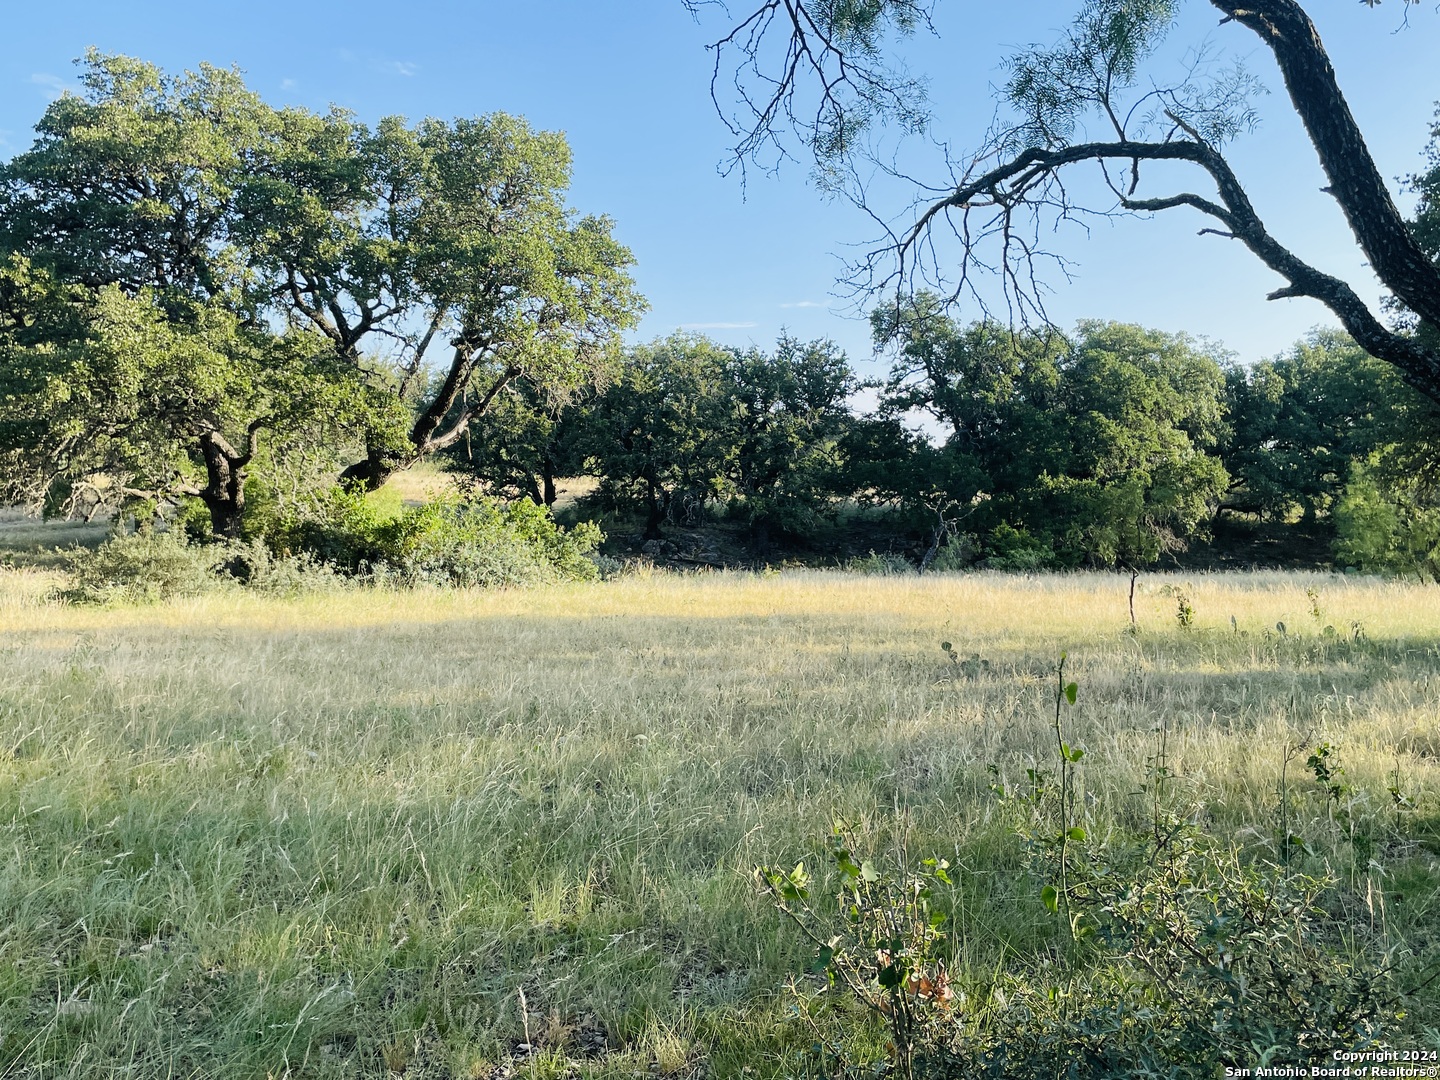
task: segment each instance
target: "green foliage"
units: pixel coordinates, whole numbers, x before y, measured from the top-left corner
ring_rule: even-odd
[[[1369,356],[1343,333],[1316,330],[1287,354],[1247,369],[1232,367],[1227,370],[1226,395],[1230,427],[1221,453],[1234,482],[1226,505],[1283,520],[1297,509],[1310,519],[1333,510],[1355,464],[1362,463],[1388,444],[1421,440],[1434,429],[1431,406],[1400,380],[1391,366]]]
[[[1414,219],[1409,223],[1412,234],[1431,260],[1440,263],[1440,122],[1435,122],[1431,129],[1431,140],[1427,148],[1427,167],[1425,171],[1409,178],[1409,186],[1418,196]],[[1416,322],[1415,329],[1418,337],[1432,348],[1440,344],[1440,328],[1423,322]]]
[[[1342,564],[1362,569],[1388,569],[1393,566],[1399,519],[1398,508],[1385,497],[1378,484],[1362,466],[1356,466],[1336,511],[1337,529],[1336,557]]]
[[[845,561],[842,567],[846,572],[883,577],[907,575],[915,572],[915,567],[903,556],[891,553],[877,553],[872,550],[865,555],[851,558]]]
[[[60,510],[81,499],[204,500],[216,535],[242,535],[247,473],[316,444],[364,449],[344,478],[374,488],[395,468],[454,444],[508,385],[519,378],[557,399],[602,376],[615,360],[620,334],[644,306],[627,271],[632,260],[604,218],[578,216],[564,205],[571,160],[563,137],[502,114],[453,122],[383,119],[373,131],[338,109],[323,115],[268,107],[232,72],[209,67],[174,77],[138,60],[90,52],[85,60],[85,96],[63,95],[41,117],[35,145],[0,169],[0,250],[9,260],[0,318],[0,457],[7,489]]]
[[[504,505],[491,502],[456,503],[438,500],[406,512],[376,531],[385,564],[407,584],[433,584],[469,587],[521,586],[556,581],[597,579],[599,572],[590,556],[604,539],[597,527],[587,521],[567,530],[558,525],[546,509],[524,500]]]
[[[349,573],[403,586],[509,587],[568,580],[594,580],[599,574],[592,556],[603,538],[596,526],[585,522],[568,531],[556,523],[548,510],[526,499],[507,504],[487,499],[437,499],[388,517],[361,493],[335,487],[283,525],[268,542],[281,549],[306,552]]]
[[[731,401],[730,432],[731,450],[725,479],[738,502],[737,510],[762,543],[772,529],[802,535],[831,512],[831,497],[843,484],[842,440],[850,421],[848,399],[857,384],[844,355],[829,341],[802,342],[784,335],[771,355],[753,349],[735,354],[727,365],[723,392]]]
[[[261,542],[232,540],[213,543],[198,543],[188,539],[183,529],[173,528],[167,531],[146,530],[132,534],[115,536],[93,549],[76,548],[67,554],[66,567],[69,582],[57,595],[67,602],[98,604],[150,603],[194,596],[241,585],[253,591],[274,595],[292,595],[338,588],[342,584],[331,566],[306,553],[279,556]]]
[[[585,418],[581,446],[601,480],[601,494],[622,504],[642,506],[647,516],[647,536],[657,537],[661,523],[668,519],[692,523],[726,488],[724,476],[731,446],[726,427],[730,409],[725,393],[725,369],[731,354],[704,338],[679,334],[632,350],[618,379],[597,399]]]
[[[553,506],[557,496],[557,479],[583,474],[585,466],[579,440],[583,431],[584,401],[549,399],[528,380],[518,380],[502,390],[483,413],[470,419],[466,435],[447,451],[448,468],[480,482],[487,491],[508,498],[528,498],[538,505]]]
[[[942,447],[911,446],[912,471],[892,470],[892,483],[909,481],[911,487],[895,496],[923,506],[948,498],[990,526],[989,566],[1024,569],[1045,565],[1150,565],[1200,532],[1226,487],[1227,474],[1213,452],[1224,430],[1223,375],[1213,351],[1185,338],[1118,324],[1082,322],[1073,341],[1008,330],[986,321],[961,330],[944,314],[937,299],[924,293],[903,307],[881,309],[873,319],[878,342],[893,344],[895,356],[882,398],[882,418],[893,422],[918,410],[944,425],[948,434]]]
[[[1112,99],[1135,86],[1140,66],[1164,38],[1176,16],[1180,0],[1093,0],[1084,4],[1061,43],[1051,48],[1032,46],[1009,60],[1010,76],[1003,93],[1020,115],[1020,122],[1010,136],[1014,148],[1051,147],[1069,142],[1086,116],[1109,105]]]
[[[225,553],[222,547],[189,544],[182,533],[146,531],[113,538],[94,549],[76,548],[68,561],[69,586],[60,592],[61,599],[78,603],[145,603],[201,595],[220,586],[219,572]]]
[[[991,552],[982,564],[989,569],[1015,571],[1031,571],[1053,566],[1054,552],[1048,543],[1024,530],[1002,522],[991,531],[987,539],[987,550]]]
[[[1162,595],[1172,597],[1175,602],[1175,621],[1178,628],[1182,630],[1187,630],[1193,628],[1196,613],[1191,595],[1190,588],[1186,586],[1169,584],[1162,586],[1160,591]],[[1232,630],[1238,633],[1238,627],[1232,615]]]
[[[1435,498],[1434,488],[1423,473],[1398,476],[1384,467],[1378,454],[1366,462],[1355,462],[1335,511],[1336,531],[1336,559],[1340,564],[1367,571],[1414,574],[1440,583],[1440,501]]]
[[[242,528],[245,474],[263,440],[275,456],[352,429],[361,417],[374,424],[376,403],[354,366],[337,362],[319,336],[294,327],[268,304],[275,286],[258,278],[247,234],[263,201],[253,191],[270,173],[329,139],[342,120],[271,110],[245,89],[237,73],[208,67],[173,78],[140,61],[90,52],[85,60],[85,96],[65,95],[51,104],[37,126],[36,144],[0,169],[0,249],[8,259],[0,331],[0,453],[5,461],[3,494],[62,512],[200,497],[211,511],[213,532],[236,537]]]
[[[783,336],[772,354],[724,349],[703,338],[678,335],[633,350],[621,375],[585,412],[579,443],[601,480],[601,495],[645,511],[647,535],[654,539],[665,520],[694,525],[710,507],[724,500],[734,515],[748,524],[763,547],[772,529],[801,534],[832,511],[833,495],[845,485],[843,462],[850,419],[847,400],[856,383],[844,357],[829,341],[805,343]]]
[[[275,532],[260,541],[192,542],[180,527],[115,537],[93,550],[77,549],[68,557],[70,584],[61,597],[74,602],[151,602],[198,595],[224,587],[241,586],[264,593],[293,594],[341,587],[349,577],[395,586],[514,587],[561,581],[593,580],[600,575],[593,557],[603,537],[595,526],[585,522],[568,531],[556,524],[549,511],[525,499],[508,505],[491,500],[440,499],[392,513],[358,492],[333,487],[277,522]]]
[[[898,1073],[906,1078],[915,1076],[916,1058],[933,1041],[956,1002],[943,952],[945,914],[931,906],[936,888],[951,885],[948,862],[928,858],[920,871],[896,876],[883,872],[875,862],[855,856],[855,829],[842,823],[834,829],[831,854],[838,881],[839,933],[824,935],[812,904],[811,882],[802,862],[788,872],[762,866],[756,874],[777,905],[818,946],[812,968],[824,975],[829,987],[843,987],[888,1024]],[[819,1043],[822,1052],[838,1048]]]
[[[522,380],[549,403],[605,378],[617,362],[621,331],[632,325],[645,306],[629,274],[633,256],[614,239],[609,218],[577,215],[564,203],[572,166],[569,149],[561,133],[535,131],[521,118],[497,113],[448,123],[431,118],[411,126],[398,117],[383,118],[373,130],[346,118],[348,134],[305,168],[285,172],[266,187],[253,240],[256,263],[278,285],[279,303],[286,316],[326,337],[338,358],[362,370],[405,416],[403,423],[381,423],[366,431],[366,457],[347,470],[346,478],[374,489],[396,468],[457,444],[511,383]]]

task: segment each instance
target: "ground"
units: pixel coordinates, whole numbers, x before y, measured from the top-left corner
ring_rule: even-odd
[[[1088,750],[1082,769],[1089,812],[1101,823],[1131,817],[1161,721],[1168,727],[1181,792],[1212,832],[1274,856],[1280,771],[1287,749],[1329,741],[1381,839],[1370,865],[1354,859],[1320,787],[1292,760],[1287,814],[1325,864],[1371,903],[1369,933],[1407,954],[1433,949],[1440,903],[1440,626],[1432,588],[1320,574],[1143,575],[1132,633],[1120,575],[869,577],[831,573],[636,575],[591,585],[496,593],[347,591],[282,600],[234,592],[144,608],[72,608],[47,601],[53,571],[0,570],[0,1051],[3,1076],[212,1077],[782,1075],[807,1043],[782,988],[808,954],[754,884],[758,863],[820,865],[834,820],[853,821],[881,861],[898,845],[957,865],[956,970],[1026,964],[1056,933],[990,789],[996,775],[1015,782],[1050,750],[1053,668],[1062,650],[1080,692],[1067,735]]]

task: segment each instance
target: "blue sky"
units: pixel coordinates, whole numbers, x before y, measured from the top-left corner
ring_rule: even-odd
[[[403,4],[368,0],[207,4],[169,0],[70,0],[11,7],[0,69],[0,155],[24,150],[46,101],[74,83],[74,61],[88,46],[134,55],[172,71],[204,62],[242,67],[250,86],[271,102],[321,109],[336,103],[371,121],[388,114],[449,117],[501,110],[524,115],[534,126],[566,131],[576,159],[571,203],[580,211],[609,213],[638,260],[637,277],[652,306],[639,334],[649,338],[683,326],[728,343],[770,345],[783,327],[802,337],[830,336],[862,363],[870,353],[868,329],[835,281],[843,261],[873,236],[873,225],[849,204],[825,201],[798,165],[741,184],[718,173],[728,138],[708,96],[711,58],[704,47],[728,26],[720,9],[695,21],[677,0],[411,0]],[[1276,353],[1312,326],[1334,321],[1312,301],[1264,301],[1279,281],[1233,242],[1195,235],[1204,222],[1186,210],[1151,221],[1124,221],[1058,233],[1053,246],[1078,263],[1074,282],[1057,281],[1049,312],[1062,325],[1084,317],[1114,318],[1218,339],[1247,361]],[[1410,28],[1399,33],[1399,0],[1373,10],[1352,0],[1314,0],[1310,3],[1349,99],[1387,179],[1420,169],[1440,87],[1436,50],[1440,13],[1412,7]],[[1336,207],[1318,190],[1325,183],[1267,55],[1242,27],[1219,27],[1210,4],[1189,0],[1175,36],[1177,47],[1203,41],[1247,60],[1274,92],[1261,102],[1262,128],[1235,146],[1231,156],[1273,233],[1319,265],[1345,277],[1369,297],[1379,295]],[[976,145],[993,113],[993,86],[1005,78],[1001,60],[1018,44],[1052,40],[1077,5],[1059,0],[1030,0],[1014,4],[941,0],[937,39],[919,38],[907,47],[910,67],[931,77],[937,136],[958,149]],[[908,159],[922,176],[933,165],[917,145]]]

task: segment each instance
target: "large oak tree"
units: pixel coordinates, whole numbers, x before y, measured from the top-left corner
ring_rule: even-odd
[[[216,535],[237,535],[245,509],[245,479],[265,437],[276,455],[296,440],[334,436],[334,428],[383,403],[353,371],[333,362],[316,336],[273,317],[241,234],[246,191],[279,161],[321,154],[344,133],[343,119],[269,109],[230,71],[208,67],[173,78],[138,60],[91,54],[86,60],[83,96],[66,94],[51,104],[37,125],[35,145],[0,168],[0,250],[7,256],[0,322],[0,449],[4,498],[45,503],[53,512],[195,495],[206,504]]]
[[[85,60],[84,95],[64,95],[45,110],[33,146],[0,169],[0,252],[10,258],[0,384],[0,448],[7,495],[47,498],[82,487],[120,497],[198,495],[209,508],[215,534],[234,535],[241,529],[246,478],[266,438],[275,457],[293,440],[319,438],[359,448],[341,478],[371,489],[393,472],[454,443],[507,385],[521,377],[553,398],[603,377],[617,355],[620,334],[644,306],[627,271],[632,260],[603,217],[580,217],[564,204],[571,160],[564,139],[502,114],[412,125],[392,116],[371,129],[346,113],[272,108],[247,89],[237,72],[209,67],[175,77],[139,60],[91,53]]]

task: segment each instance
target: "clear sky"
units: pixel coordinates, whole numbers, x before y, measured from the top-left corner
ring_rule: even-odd
[[[835,284],[842,260],[873,236],[873,225],[850,205],[825,201],[798,165],[741,183],[718,174],[728,137],[708,97],[711,58],[704,47],[729,26],[721,9],[693,20],[678,0],[329,0],[198,3],[193,0],[68,0],[8,5],[6,42],[0,57],[0,155],[28,147],[35,122],[51,97],[74,85],[75,60],[88,46],[138,56],[173,71],[201,63],[240,66],[251,87],[272,103],[322,109],[337,103],[371,122],[385,115],[454,117],[500,110],[524,115],[534,126],[566,131],[576,159],[571,201],[579,211],[608,213],[638,259],[637,278],[652,307],[639,336],[658,336],[679,327],[703,331],[726,343],[770,345],[784,326],[801,337],[831,336],[859,362],[870,356],[868,328]],[[1078,263],[1076,281],[1057,281],[1049,312],[1062,325],[1084,317],[1114,318],[1218,339],[1246,361],[1275,354],[1313,326],[1334,321],[1313,301],[1264,301],[1279,281],[1232,241],[1195,235],[1205,222],[1188,211],[1173,211],[1154,221],[1126,221],[1059,233],[1054,246]],[[1307,6],[1317,20],[1349,100],[1387,179],[1419,170],[1440,89],[1440,16],[1427,5],[1410,9],[1410,28],[1397,32],[1402,12],[1398,0],[1373,10],[1352,0],[1313,0]],[[1318,189],[1325,183],[1266,51],[1240,26],[1219,27],[1210,4],[1189,0],[1173,41],[1187,46],[1203,41],[1246,59],[1275,93],[1261,102],[1262,126],[1230,155],[1273,233],[1316,263],[1351,280],[1367,297],[1379,295],[1338,211]],[[1074,2],[940,0],[937,39],[920,38],[907,47],[911,67],[931,77],[938,136],[959,150],[977,143],[993,113],[993,85],[1004,80],[1003,59],[1016,45],[1052,40],[1076,8]],[[750,10],[748,0],[731,0],[732,11]]]

